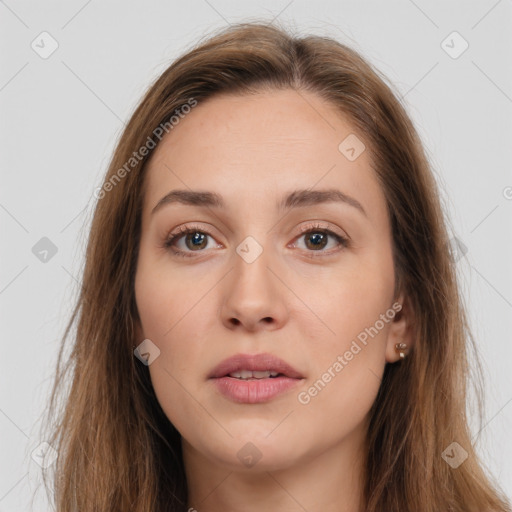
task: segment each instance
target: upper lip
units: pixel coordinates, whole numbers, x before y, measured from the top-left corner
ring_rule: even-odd
[[[210,374],[208,378],[218,378],[226,376],[234,372],[238,372],[243,370],[254,371],[271,371],[280,373],[288,377],[300,379],[304,377],[298,371],[289,364],[276,356],[268,353],[263,353],[254,355],[244,354],[237,354],[224,360],[215,367]]]

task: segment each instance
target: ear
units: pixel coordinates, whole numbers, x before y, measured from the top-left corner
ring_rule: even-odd
[[[391,320],[386,345],[386,351],[385,356],[387,362],[393,363],[400,360],[400,355],[394,346],[399,343],[405,343],[408,347],[404,350],[406,357],[415,343],[414,329],[415,319],[413,310],[410,299],[402,293],[394,303],[401,305],[401,309],[395,313],[395,317]],[[397,309],[396,304],[394,309]]]

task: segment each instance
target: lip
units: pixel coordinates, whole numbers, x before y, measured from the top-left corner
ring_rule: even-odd
[[[266,402],[279,395],[297,386],[304,378],[296,369],[281,359],[271,354],[264,353],[255,355],[239,354],[235,355],[223,361],[213,369],[209,377],[224,396],[232,401],[239,403],[252,404]],[[249,380],[243,380],[228,376],[230,373],[243,370],[258,371],[271,371],[280,373],[277,377]]]
[[[263,353],[254,355],[244,354],[237,354],[224,360],[213,369],[208,378],[217,378],[224,377],[231,373],[243,370],[256,371],[272,371],[280,373],[287,377],[295,379],[302,379],[303,377],[298,371],[289,364],[276,356],[268,353]]]

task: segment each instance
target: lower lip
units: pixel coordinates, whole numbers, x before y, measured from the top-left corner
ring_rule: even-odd
[[[298,379],[281,376],[281,377],[258,379],[260,380],[243,380],[227,376],[213,379],[219,391],[230,400],[240,403],[253,404],[265,402],[295,387],[303,379]]]

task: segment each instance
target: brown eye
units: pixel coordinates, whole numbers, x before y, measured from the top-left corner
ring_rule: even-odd
[[[314,232],[310,232],[305,234],[306,246],[310,249],[316,250],[324,248],[327,244],[329,235],[323,232],[316,231]]]
[[[336,251],[336,247],[349,247],[348,239],[339,235],[328,229],[318,227],[318,228],[308,226],[306,231],[304,231],[299,238],[299,240],[304,239],[305,241],[304,245],[307,252],[312,256],[326,256],[330,255]],[[330,240],[335,240],[334,246],[331,245],[333,250],[324,250],[329,244]],[[319,253],[317,254],[310,254],[312,253]]]
[[[207,244],[207,237],[208,235],[198,231],[194,231],[189,233],[185,234],[185,243],[188,248],[192,250],[201,249],[205,248]]]
[[[192,256],[194,252],[205,252],[203,251],[208,245],[208,238],[213,238],[211,235],[198,228],[191,226],[193,227],[181,227],[177,232],[170,235],[164,243],[164,247],[172,251],[175,255],[187,257]],[[183,238],[184,244],[180,246]]]

